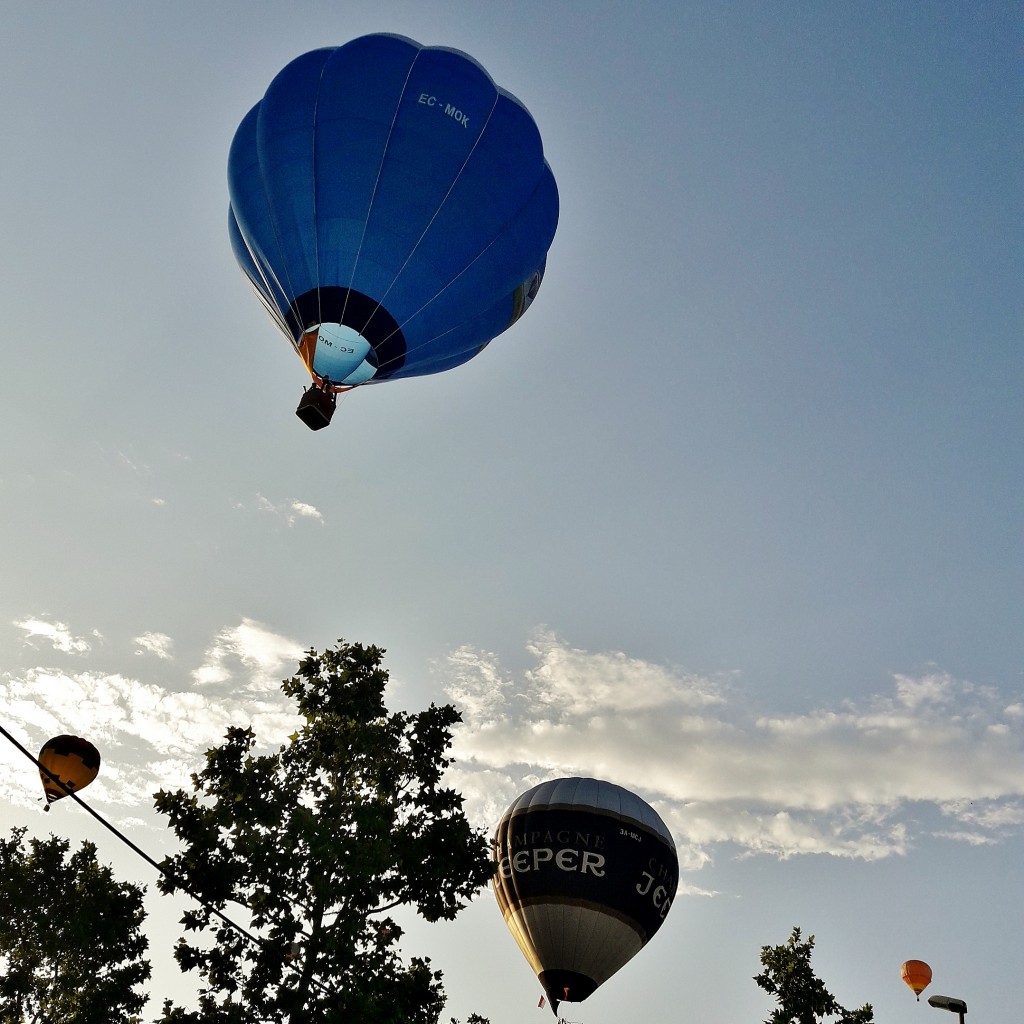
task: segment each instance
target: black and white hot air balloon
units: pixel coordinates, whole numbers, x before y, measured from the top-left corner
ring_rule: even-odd
[[[633,957],[659,929],[674,900],[678,879],[678,862],[673,838],[658,813],[637,795],[609,782],[587,778],[563,778],[540,784],[517,798],[504,814],[495,834],[493,852],[497,868],[492,885],[505,922],[539,979],[555,1014],[561,1001],[583,1001]]]

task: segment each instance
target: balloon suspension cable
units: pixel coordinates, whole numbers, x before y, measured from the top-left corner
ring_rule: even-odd
[[[336,382],[326,375],[322,376],[313,373],[312,385],[331,395],[336,399],[343,396],[354,389],[358,385],[352,385]]]
[[[250,942],[262,948],[267,949],[267,942],[237,923],[208,901],[192,892],[172,873],[165,868],[89,805],[72,789],[67,787],[58,776],[42,765],[38,759],[0,723],[0,733],[8,740],[46,776],[102,825],[180,890]],[[327,995],[335,994],[315,978],[310,978],[311,983]],[[300,974],[301,970],[296,964],[290,963],[287,955],[282,959],[285,966]],[[51,809],[48,803],[45,810]]]

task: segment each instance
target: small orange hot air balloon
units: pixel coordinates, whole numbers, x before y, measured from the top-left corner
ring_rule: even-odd
[[[901,978],[915,993],[919,1002],[921,992],[928,986],[932,978],[932,971],[928,964],[919,960],[907,960],[901,967]]]
[[[100,765],[100,754],[93,744],[77,736],[62,735],[49,740],[40,751],[38,760],[42,768],[40,775],[46,795],[48,811],[49,804],[66,796],[68,792],[81,790],[96,778]]]

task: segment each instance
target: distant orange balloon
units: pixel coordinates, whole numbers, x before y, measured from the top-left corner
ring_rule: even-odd
[[[902,965],[901,974],[902,979],[915,993],[919,1001],[921,992],[928,986],[932,978],[932,972],[928,964],[919,960],[909,960]]]

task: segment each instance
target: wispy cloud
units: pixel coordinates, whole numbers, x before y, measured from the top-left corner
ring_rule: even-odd
[[[116,453],[116,458],[119,464],[133,473],[144,474],[148,475],[151,471],[149,465],[141,462],[138,455],[133,451],[127,452],[119,449]]]
[[[72,672],[40,667],[0,676],[0,697],[9,727],[20,733],[29,746],[68,731],[85,736],[99,747],[104,759],[101,774],[89,789],[90,799],[130,806],[148,807],[157,788],[187,785],[190,773],[198,768],[204,751],[219,742],[230,725],[253,726],[262,747],[277,746],[296,728],[294,708],[279,690],[280,679],[292,673],[303,651],[298,644],[247,618],[240,625],[222,630],[210,647],[205,664],[197,673],[216,665],[216,679],[207,678],[202,690],[174,690],[124,674],[99,671]],[[10,765],[10,771],[0,771],[0,798],[29,806],[37,797],[35,777],[12,746],[0,746],[0,765]],[[149,633],[134,642],[164,658],[170,643],[165,634]]]
[[[509,672],[492,653],[461,646],[441,665],[449,696],[465,715],[456,735],[450,782],[465,794],[473,819],[490,829],[518,793],[543,779],[572,774],[601,776],[636,790],[653,803],[672,828],[685,866],[695,870],[719,852],[785,858],[806,852],[872,860],[903,853],[926,835],[977,845],[1001,842],[1024,833],[1024,717],[1021,696],[971,684],[940,672],[894,676],[887,690],[865,700],[785,716],[752,711],[735,676],[704,678],[614,652],[591,653],[570,647],[550,632],[539,632],[526,646],[533,663],[525,672]],[[67,730],[89,735],[104,751],[104,770],[91,791],[98,800],[147,805],[155,788],[184,784],[208,748],[233,724],[252,724],[262,742],[275,746],[296,727],[292,707],[279,690],[280,680],[293,672],[304,651],[299,643],[250,618],[218,631],[191,674],[191,685],[176,691],[123,673],[39,667],[0,676],[0,700],[11,724],[36,743]],[[25,618],[16,627],[64,653],[88,652],[90,642],[58,622]],[[36,795],[21,766],[0,774],[0,796],[29,803]],[[172,646],[168,635],[152,631],[134,638],[137,653],[169,660]]]
[[[203,664],[191,673],[196,682],[202,685],[221,683],[239,674],[248,679],[250,688],[257,690],[277,689],[283,674],[291,671],[304,654],[304,648],[296,642],[279,634],[251,618],[244,618],[239,625],[222,630],[207,651]]]
[[[1020,702],[942,673],[893,677],[891,690],[862,703],[783,716],[754,715],[744,706],[741,688],[732,677],[705,679],[612,652],[590,653],[569,647],[549,632],[539,633],[527,647],[536,663],[517,680],[504,671],[493,655],[463,646],[441,668],[451,679],[448,696],[462,708],[465,720],[456,737],[457,768],[452,776],[480,821],[492,824],[518,792],[542,779],[573,774],[595,775],[638,790],[656,806],[676,833],[684,862],[693,868],[708,860],[717,846],[782,857],[811,852],[870,859],[906,852],[925,831],[973,843],[995,841],[1024,830],[1024,733]],[[919,820],[920,807],[932,809]]]
[[[49,621],[38,618],[29,618],[12,623],[18,628],[24,631],[29,642],[38,638],[48,642],[55,650],[65,653],[85,653],[91,650],[92,642],[84,637],[73,635],[67,625],[58,621]],[[101,639],[101,634],[97,631],[93,631],[93,639]]]
[[[289,527],[293,527],[300,521],[304,520],[317,522],[323,524],[324,518],[321,512],[314,506],[308,503],[295,499],[278,504],[273,503],[263,495],[257,495],[257,508],[261,511],[267,512],[284,519]]]
[[[168,660],[172,658],[171,649],[173,644],[172,638],[161,632],[147,632],[134,638],[134,643],[138,645],[137,654],[150,653],[161,659]]]

